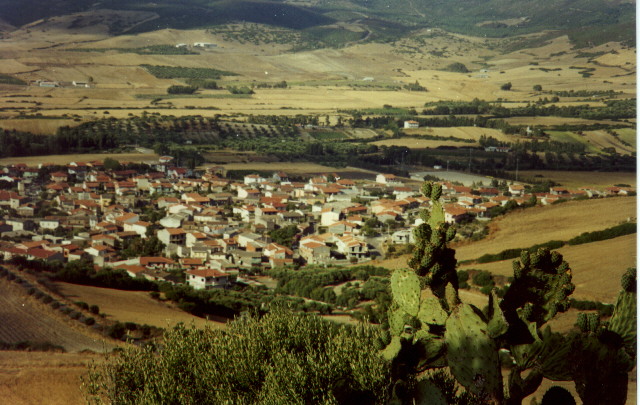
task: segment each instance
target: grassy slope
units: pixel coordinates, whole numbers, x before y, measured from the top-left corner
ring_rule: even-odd
[[[169,304],[163,303],[152,299],[147,292],[126,291],[64,283],[57,283],[60,292],[70,299],[86,302],[90,305],[98,305],[102,313],[106,313],[108,318],[124,322],[132,322],[164,328],[181,322],[188,324],[194,323],[197,327],[223,327],[222,323],[210,321],[189,314]]]
[[[638,237],[634,234],[608,240],[573,246],[566,246],[558,250],[569,264],[572,270],[573,280],[576,287],[573,297],[577,299],[584,299],[613,303],[620,289],[620,279],[627,268],[635,266],[637,259],[636,245]],[[513,275],[512,265],[513,259],[498,262],[483,264],[474,264],[461,266],[461,270],[470,268],[487,270],[494,274],[509,276]]]
[[[590,232],[607,228],[627,220],[627,218],[636,216],[636,197],[626,197],[624,198],[612,198],[578,201],[572,201],[562,204],[543,207],[537,207],[511,213],[495,221],[496,231],[487,238],[475,243],[456,247],[456,257],[460,260],[468,260],[475,259],[486,253],[497,253],[503,250],[513,248],[523,248],[552,240],[567,240],[584,232]]]

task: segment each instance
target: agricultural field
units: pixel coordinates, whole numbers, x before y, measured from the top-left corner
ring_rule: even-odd
[[[636,217],[636,197],[618,197],[579,201],[571,201],[557,205],[533,207],[520,211],[516,211],[494,220],[492,225],[495,230],[486,238],[480,241],[456,247],[456,257],[460,260],[469,260],[476,259],[487,253],[497,253],[503,250],[514,248],[524,248],[553,240],[567,240],[584,232],[590,232],[605,229]]]
[[[636,173],[630,172],[600,172],[578,171],[560,171],[542,170],[540,171],[520,171],[519,174],[522,179],[532,179],[539,181],[550,180],[569,188],[590,187],[598,189],[603,189],[618,184],[628,184],[634,188],[637,184],[637,180]]]
[[[74,301],[82,301],[92,305],[98,305],[102,313],[106,314],[108,319],[116,320],[122,322],[131,322],[164,328],[170,327],[180,322],[188,325],[192,323],[198,327],[210,327],[215,328],[224,327],[224,322],[203,319],[189,314],[168,303],[162,303],[151,298],[148,292],[126,291],[64,283],[60,282],[55,285],[67,299]]]
[[[70,119],[5,119],[0,121],[0,129],[5,130],[13,130],[26,132],[30,132],[35,134],[46,135],[54,134],[59,127],[66,126],[74,126],[80,124],[80,122]]]
[[[627,268],[636,266],[637,260],[637,236],[633,234],[602,241],[572,246],[564,246],[558,250],[569,264],[572,271],[572,276],[576,289],[572,297],[581,300],[590,300],[613,303],[620,289],[620,280]],[[481,264],[467,264],[460,266],[460,269],[475,269],[488,270],[493,274],[507,276],[513,276],[512,259],[503,261]]]
[[[84,328],[78,325],[72,325],[72,321],[68,321],[49,307],[28,296],[23,288],[3,279],[0,283],[0,287],[3,292],[0,296],[0,341],[10,343],[17,343],[22,341],[45,342],[64,347],[67,352],[80,352],[88,350],[96,352],[103,352],[106,346],[102,338],[96,333],[89,332],[88,328]]]
[[[104,357],[98,354],[86,353],[18,352],[12,351],[0,351],[0,397],[4,403],[19,405],[37,405],[46,403],[52,405],[80,405],[86,403],[81,386],[81,377],[86,374],[89,364],[103,361]]]
[[[24,163],[31,166],[36,166],[42,163],[51,163],[57,165],[65,165],[72,162],[88,162],[97,160],[101,161],[108,157],[118,160],[120,162],[131,162],[133,163],[151,161],[157,161],[159,155],[152,153],[117,153],[101,154],[94,153],[90,154],[58,155],[17,157],[5,158],[0,159],[0,165],[7,165],[20,163]]]

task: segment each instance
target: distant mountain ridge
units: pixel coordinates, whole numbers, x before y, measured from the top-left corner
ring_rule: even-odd
[[[282,0],[158,0],[153,2],[136,0],[104,0],[91,3],[84,0],[0,0],[0,19],[18,27],[42,19],[84,11],[105,9],[152,12],[158,15],[157,19],[136,27],[135,31],[141,32],[167,28],[183,29],[204,28],[234,22],[250,22],[303,30],[329,25],[341,21],[347,22],[354,21],[372,28],[371,40],[393,40],[414,29],[435,27],[464,34],[498,37],[503,37],[547,30],[559,30],[577,34],[584,43],[615,41],[633,43],[635,36],[635,1],[597,0],[541,0],[533,2],[526,0],[340,0],[292,1]],[[120,34],[115,28],[113,34]]]

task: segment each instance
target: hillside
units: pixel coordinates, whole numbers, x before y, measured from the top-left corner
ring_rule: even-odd
[[[495,220],[492,226],[495,230],[486,238],[480,241],[456,247],[456,256],[459,261],[476,259],[486,253],[497,253],[505,249],[524,248],[553,240],[561,240],[565,241],[584,232],[591,232],[601,230],[621,223],[636,216],[636,197],[626,197],[624,198],[612,198],[578,201],[571,201],[566,203],[544,207],[540,206],[520,211],[513,212]]]
[[[343,42],[351,36],[352,30],[331,24],[338,22],[357,23],[368,39],[384,41],[397,39],[416,29],[436,27],[467,34],[500,37],[524,34],[546,30],[563,30],[580,46],[611,41],[634,41],[632,29],[635,19],[635,2],[596,0],[562,1],[548,0],[533,3],[522,0],[478,0],[468,1],[458,0],[443,2],[432,0],[423,1],[409,0],[360,0],[300,2],[249,0],[213,0],[209,1],[193,0],[174,1],[162,0],[151,3],[140,1],[105,0],[92,3],[75,0],[58,1],[53,3],[40,0],[28,0],[22,1],[0,0],[4,18],[8,23],[19,26],[58,16],[104,9],[154,13],[153,18],[138,24],[116,19],[105,20],[109,33],[118,34],[128,31],[142,32],[166,28],[186,29],[203,28],[239,21],[259,23],[305,31],[326,46]],[[88,20],[82,18],[68,28],[82,28]],[[580,30],[589,25],[589,30]]]
[[[103,352],[106,346],[102,339],[97,332],[90,332],[87,328],[77,325],[72,325],[72,321],[66,320],[48,306],[42,304],[26,294],[24,289],[2,278],[0,285],[2,292],[0,296],[0,341],[6,343],[16,343],[26,341],[37,343],[48,343],[62,347],[69,352],[79,352],[87,350],[98,352]]]

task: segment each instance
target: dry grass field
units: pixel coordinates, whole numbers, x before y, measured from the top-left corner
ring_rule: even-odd
[[[451,140],[435,140],[415,138],[400,138],[386,139],[373,142],[373,144],[380,146],[403,146],[411,148],[434,148],[438,146],[454,146],[462,148],[472,146],[478,146],[478,141],[482,135],[489,136],[505,142],[513,142],[516,138],[505,134],[498,130],[488,128],[468,127],[450,127],[446,128],[431,128],[405,129],[404,131],[407,135],[418,136],[429,136],[452,137],[467,140],[472,140],[476,143],[470,143]]]
[[[155,154],[129,153],[113,153],[97,154],[92,154],[57,155],[18,157],[6,158],[0,159],[0,166],[3,166],[20,163],[24,163],[30,166],[36,166],[42,163],[50,163],[58,165],[65,165],[71,162],[81,162],[102,161],[108,157],[115,159],[122,163],[125,162],[130,162],[134,163],[138,162],[157,161],[159,155]]]
[[[101,352],[112,345],[107,343],[96,333],[74,321],[68,319],[48,306],[41,303],[34,298],[27,295],[23,288],[5,280],[0,280],[0,341],[10,343],[17,343],[22,341],[41,342],[46,342],[64,347],[67,352],[78,352],[86,350]]]
[[[192,323],[198,327],[206,327],[219,328],[225,326],[224,322],[211,321],[191,315],[179,309],[174,305],[157,301],[151,298],[147,292],[126,291],[64,283],[55,283],[60,293],[70,300],[86,302],[90,305],[99,305],[101,313],[107,314],[107,319],[116,320],[122,322],[134,322],[140,324],[146,324],[162,328],[166,328],[181,322],[188,325]]]
[[[94,361],[99,362],[103,360],[102,355],[87,353],[63,353],[29,352],[0,351],[0,396],[2,404],[21,405],[80,405],[86,403],[81,386],[81,376],[85,375],[88,369],[88,365]]]
[[[552,240],[567,240],[584,232],[601,230],[618,224],[636,216],[636,197],[620,197],[578,201],[572,201],[557,205],[547,206],[540,206],[519,211],[513,212],[495,220],[493,225],[495,230],[486,238],[480,241],[456,247],[456,257],[460,260],[468,260],[475,259],[486,253],[497,253],[506,249],[527,247]]]
[[[360,173],[368,177],[375,176],[376,172],[370,171],[363,169],[353,167],[337,168],[331,167],[309,162],[251,162],[247,163],[231,163],[221,165],[228,170],[242,170],[271,171],[275,172],[279,171],[283,171],[289,174],[331,173],[342,173],[347,177],[355,173]],[[208,164],[203,167],[216,166]]]
[[[4,120],[0,120],[0,129],[7,130],[12,130],[28,132],[45,135],[55,134],[56,130],[60,127],[64,126],[68,126],[72,127],[81,124],[71,119],[6,119]]]
[[[573,281],[576,287],[573,297],[577,299],[585,299],[613,303],[620,289],[620,279],[628,267],[634,267],[637,262],[637,238],[635,234],[607,240],[579,245],[562,247],[558,250],[569,264],[572,270]],[[513,276],[512,259],[503,261],[483,264],[472,264],[460,266],[460,270],[470,268],[487,270],[494,274],[508,276]]]
[[[628,184],[634,187],[637,185],[637,180],[636,173],[622,172],[598,172],[576,171],[548,171],[520,171],[519,174],[522,179],[534,179],[539,181],[546,180],[551,180],[569,188],[589,187],[593,187],[598,189],[602,189],[613,186],[615,184]]]

